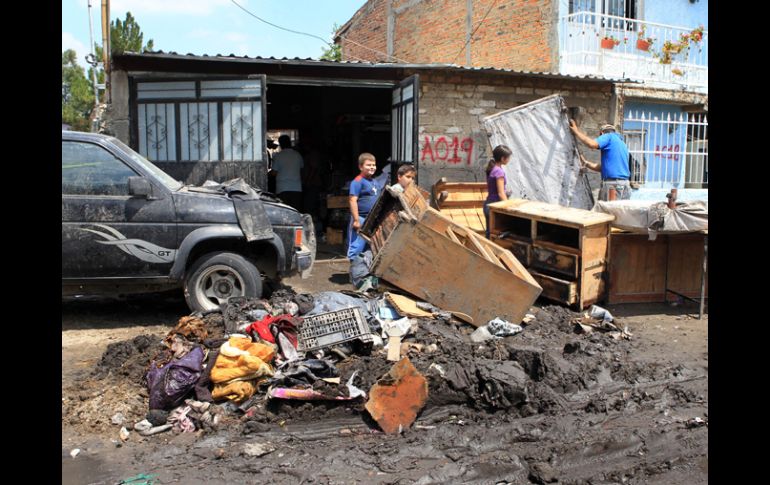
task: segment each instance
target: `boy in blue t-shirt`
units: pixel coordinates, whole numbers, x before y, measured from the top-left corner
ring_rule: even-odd
[[[376,170],[376,161],[374,156],[369,153],[363,153],[358,157],[358,162],[360,173],[350,184],[349,197],[349,202],[351,217],[348,229],[348,246],[347,257],[351,260],[358,254],[364,251],[367,247],[367,243],[358,233],[366,217],[369,213],[376,200],[378,195],[378,191],[374,181],[373,176]]]

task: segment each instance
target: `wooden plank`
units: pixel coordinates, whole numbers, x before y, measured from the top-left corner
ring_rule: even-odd
[[[495,265],[422,223],[400,222],[388,240],[386,245],[375,258],[371,267],[373,274],[447,311],[456,311],[468,314],[473,321],[468,323],[479,326],[496,317],[519,323],[542,290],[539,285],[530,283]]]
[[[450,238],[451,239],[458,244],[462,244],[457,237],[451,227],[447,227],[445,231],[445,232]]]
[[[577,282],[563,280],[533,271],[530,273],[543,289],[541,296],[569,305],[572,305],[578,302]]]
[[[536,220],[558,224],[577,228],[610,222],[614,220],[613,215],[541,202],[522,199],[513,199],[489,205],[501,212]]]

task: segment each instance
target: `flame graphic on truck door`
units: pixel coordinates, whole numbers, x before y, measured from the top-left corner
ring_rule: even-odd
[[[100,224],[91,224],[108,232],[97,231],[93,229],[81,228],[82,231],[86,231],[100,236],[106,239],[105,241],[95,241],[101,244],[115,246],[119,249],[143,261],[154,263],[170,263],[174,262],[176,250],[167,249],[146,241],[138,239],[128,239],[122,234],[114,228]]]

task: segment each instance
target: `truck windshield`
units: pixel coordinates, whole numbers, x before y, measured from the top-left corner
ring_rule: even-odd
[[[129,147],[117,138],[112,138],[111,141],[120,148],[134,160],[156,176],[163,184],[171,190],[178,190],[183,187],[182,183],[176,180],[142,156]]]

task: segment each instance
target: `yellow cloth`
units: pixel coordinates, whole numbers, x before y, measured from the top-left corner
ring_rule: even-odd
[[[267,363],[272,361],[275,356],[275,350],[272,346],[252,342],[250,338],[238,337],[231,337],[221,348],[214,366],[211,371],[211,381],[216,384],[223,383],[236,379],[247,379],[273,375],[273,368]]]
[[[212,393],[212,398],[216,401],[227,399],[236,402],[241,402],[251,397],[257,390],[256,380],[250,380],[248,381],[235,381],[227,383],[215,384]]]

